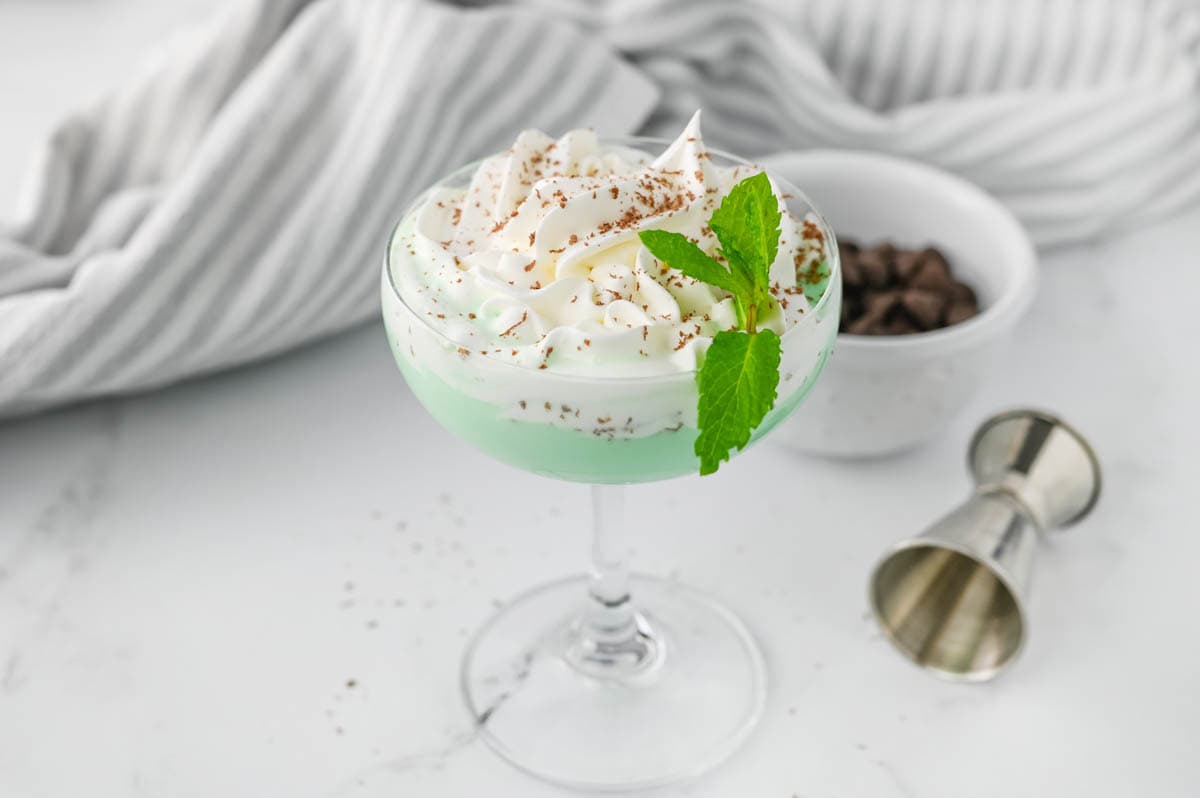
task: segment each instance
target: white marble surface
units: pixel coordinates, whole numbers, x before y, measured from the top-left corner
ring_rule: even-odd
[[[466,635],[507,595],[584,565],[586,492],[494,465],[432,424],[407,391],[375,326],[264,365],[137,397],[0,424],[0,796],[515,796],[540,798],[564,794],[512,771],[474,739],[457,694],[455,666]],[[1200,370],[1197,366],[1199,211],[1130,237],[1044,257],[1044,287],[1001,372],[961,421],[936,443],[904,457],[857,466],[804,459],[778,446],[762,446],[704,484],[693,478],[633,490],[630,507],[646,526],[636,546],[640,566],[715,591],[747,618],[764,643],[772,676],[767,716],[747,747],[708,778],[661,795],[724,798],[731,796],[1193,796],[1200,792],[1200,637],[1198,633],[1200,537],[1191,503],[1200,477]],[[972,425],[987,412],[1014,403],[1034,403],[1059,411],[1092,436],[1106,466],[1106,492],[1094,517],[1044,548],[1031,605],[1033,637],[1021,663],[993,685],[964,686],[939,683],[897,658],[867,619],[864,581],[884,545],[919,528],[967,490],[962,451]],[[8,0],[0,7],[0,208],[7,205],[27,149],[55,116],[114,81],[144,46],[203,10],[204,2]],[[768,504],[757,528],[740,532],[736,509],[718,497],[801,491],[810,501],[799,517]]]

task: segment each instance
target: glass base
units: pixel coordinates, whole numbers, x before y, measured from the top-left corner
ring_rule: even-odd
[[[589,582],[586,577],[572,578],[537,588],[508,603],[480,630],[466,652],[461,675],[464,697],[485,742],[516,767],[548,781],[578,789],[621,790],[649,787],[693,777],[719,764],[744,741],[762,714],[766,681],[762,655],[748,630],[736,616],[710,598],[669,581],[643,576],[631,577],[631,592],[641,620],[656,641],[656,657],[631,671],[618,669],[609,675],[580,667],[572,652]]]

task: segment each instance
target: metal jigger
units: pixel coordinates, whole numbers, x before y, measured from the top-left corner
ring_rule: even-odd
[[[875,617],[894,646],[917,664],[943,677],[978,682],[992,678],[1016,658],[1028,632],[1023,597],[1028,592],[1038,534],[1069,525],[1087,516],[1099,497],[1101,480],[1100,467],[1093,450],[1081,434],[1052,415],[1034,410],[1014,410],[997,415],[982,423],[969,446],[968,463],[977,485],[971,498],[915,538],[900,543],[881,559],[870,580],[870,598]]]

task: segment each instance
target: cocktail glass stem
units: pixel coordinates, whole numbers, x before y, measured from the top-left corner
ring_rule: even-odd
[[[642,673],[656,665],[663,655],[663,644],[645,617],[637,611],[631,594],[627,551],[623,544],[625,487],[620,485],[593,485],[591,489],[593,517],[592,564],[583,613],[571,629],[566,652],[567,660],[580,671],[597,678],[621,680]]]

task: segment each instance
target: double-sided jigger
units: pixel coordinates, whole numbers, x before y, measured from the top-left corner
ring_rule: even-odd
[[[900,542],[878,564],[870,581],[870,599],[876,619],[897,649],[920,666],[948,678],[975,681],[990,679],[1015,660],[1028,633],[1023,598],[1028,593],[1038,535],[1075,523],[1088,514],[1099,497],[1101,480],[1099,463],[1090,445],[1077,431],[1050,414],[1033,410],[1014,410],[988,418],[976,432],[969,447],[968,464],[977,485],[971,497],[916,538]]]

